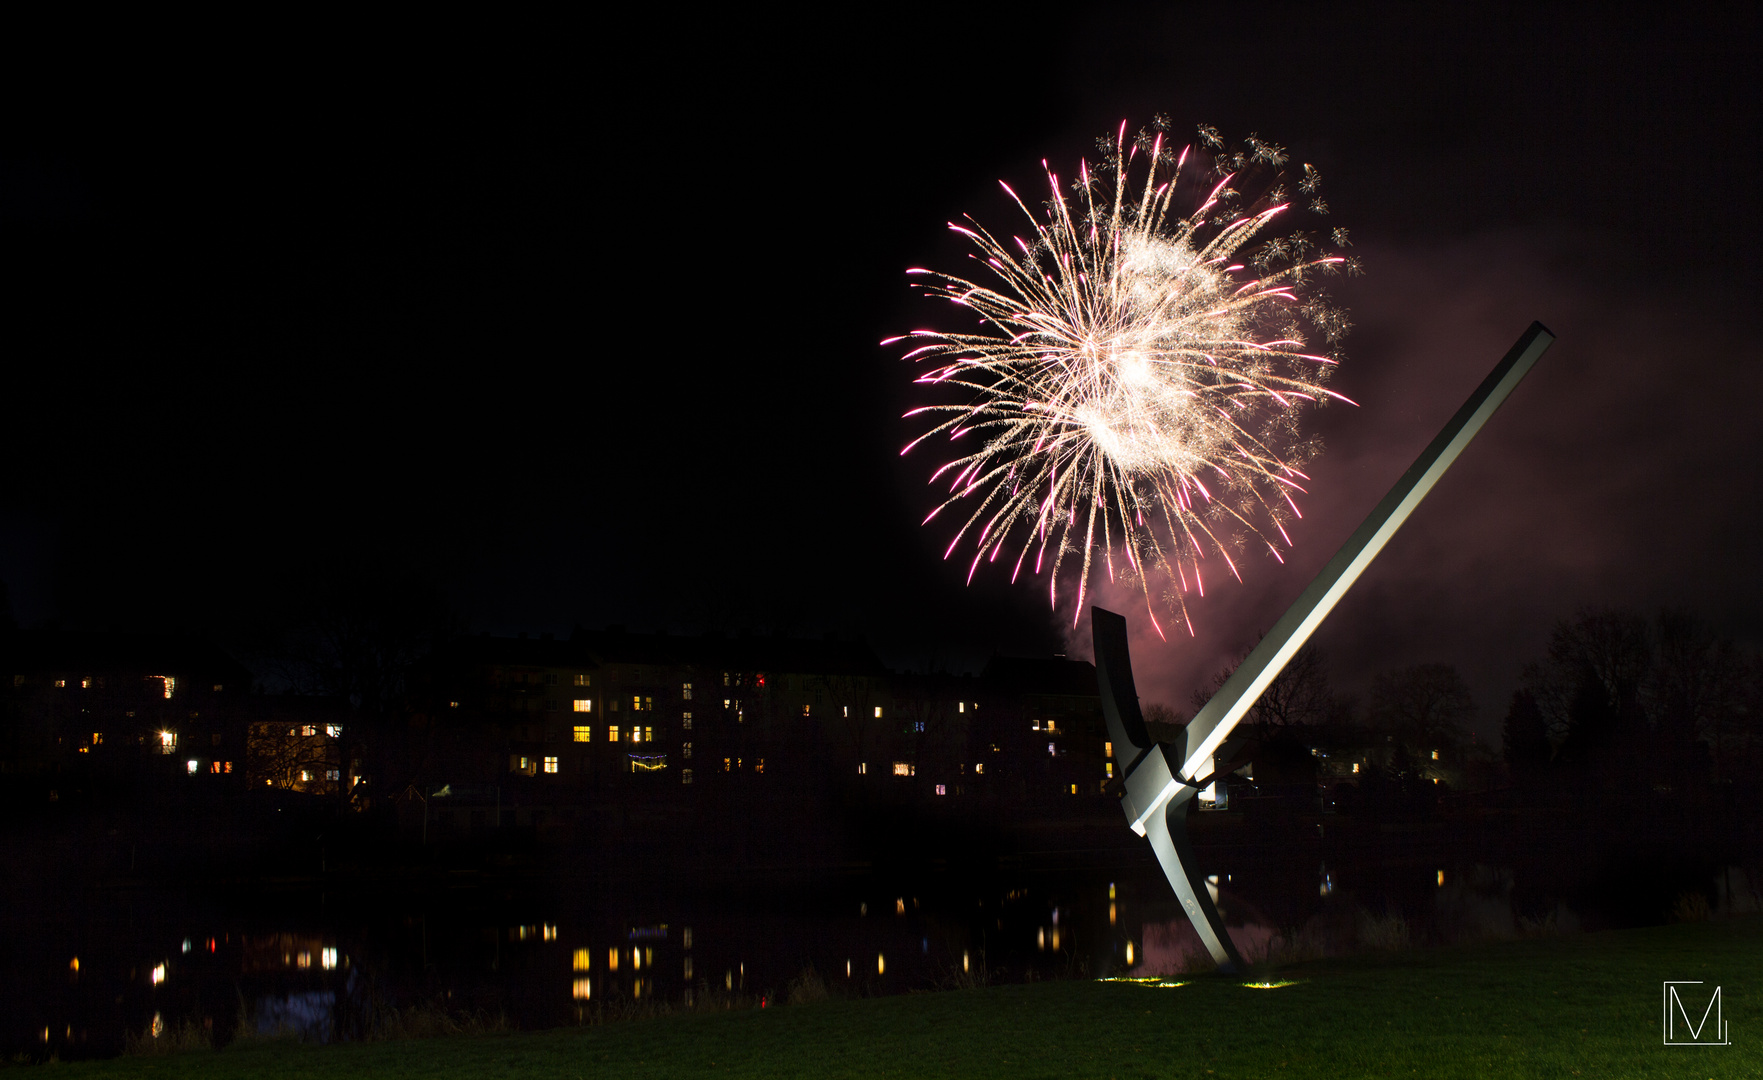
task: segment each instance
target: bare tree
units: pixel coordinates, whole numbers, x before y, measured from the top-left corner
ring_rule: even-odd
[[[303,717],[275,716],[250,723],[247,736],[246,781],[254,787],[268,787],[317,794],[334,794],[340,785],[331,775],[339,769],[336,743],[324,725],[303,721]]]
[[[1742,710],[1744,661],[1731,641],[1716,635],[1702,620],[1685,610],[1663,610],[1656,619],[1656,661],[1642,688],[1642,697],[1653,725],[1667,737],[1707,741],[1718,769],[1734,720]]]
[[[1618,608],[1584,608],[1572,618],[1558,622],[1551,634],[1546,659],[1525,666],[1522,679],[1524,689],[1532,694],[1555,742],[1564,741],[1573,726],[1577,703],[1583,729],[1591,695],[1600,696],[1606,713],[1613,717],[1635,701],[1653,660],[1646,621],[1638,613]]]
[[[1423,755],[1430,750],[1460,746],[1465,740],[1474,717],[1474,703],[1466,684],[1453,665],[1423,664],[1378,675],[1374,680],[1370,702],[1370,718],[1373,726]]]
[[[1502,755],[1516,780],[1531,781],[1550,763],[1553,749],[1548,737],[1546,723],[1533,695],[1524,689],[1514,692],[1502,729]]]
[[[1694,742],[1705,743],[1716,770],[1727,769],[1726,758],[1743,755],[1749,713],[1745,704],[1752,665],[1730,640],[1717,634],[1700,617],[1681,609],[1663,609],[1651,621],[1625,608],[1587,609],[1558,623],[1551,635],[1547,657],[1524,668],[1524,690],[1533,696],[1554,741],[1568,757],[1584,759],[1619,736],[1643,740],[1644,753],[1659,763],[1682,751],[1695,758]]]
[[[1156,742],[1174,742],[1187,722],[1190,718],[1161,703],[1150,703],[1143,708],[1143,717],[1149,734]]]
[[[1291,659],[1256,701],[1245,718],[1248,723],[1270,729],[1323,723],[1329,717],[1334,699],[1322,655],[1313,643],[1305,643]],[[1245,650],[1232,664],[1215,675],[1208,688],[1194,693],[1193,702],[1195,710],[1202,708],[1248,656],[1250,650]]]

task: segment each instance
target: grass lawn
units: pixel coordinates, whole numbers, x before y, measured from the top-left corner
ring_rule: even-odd
[[[74,1077],[619,1077],[749,1076],[914,1077],[1329,1077],[1763,1077],[1763,921],[1763,917],[1294,965],[1257,978],[1291,985],[1251,989],[1242,980],[1203,975],[1174,988],[1120,982],[1068,981],[677,1017],[550,1032],[316,1047],[266,1042],[172,1056],[50,1066],[51,1075]],[[1731,1047],[1664,1047],[1661,1032],[1662,981],[1699,979],[1722,986]]]

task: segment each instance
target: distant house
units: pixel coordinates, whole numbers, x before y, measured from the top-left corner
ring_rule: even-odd
[[[1021,796],[1035,802],[1051,796],[1098,795],[1124,764],[1120,755],[1127,749],[1111,746],[1102,715],[1094,665],[1064,658],[1014,658],[993,657],[979,676],[987,768],[1002,781],[1006,776]]]
[[[314,795],[335,795],[358,780],[354,769],[346,769],[342,757],[342,740],[349,717],[343,702],[332,698],[291,695],[253,697],[248,709],[246,769],[247,783],[251,789],[268,788]]]
[[[10,775],[13,790],[33,799],[112,798],[145,784],[234,789],[244,785],[250,673],[218,648],[197,638],[36,630],[10,633],[0,643],[0,771]]]
[[[593,806],[732,807],[751,797],[773,805],[783,801],[998,798],[1042,800],[1099,793],[1112,771],[1091,664],[1067,660],[995,658],[981,676],[890,672],[863,642],[766,636],[640,634],[611,629],[575,632],[569,639],[479,636],[457,639],[431,657],[412,681],[411,742],[421,756],[413,798],[430,800],[422,814],[446,812],[456,825],[465,801],[495,799],[491,815],[504,822],[578,820]]]
[[[865,644],[850,642],[627,633],[615,630],[578,632],[566,640],[482,636],[461,638],[433,656],[413,681],[413,729],[422,735],[429,757],[420,770],[438,783],[499,786],[513,797],[546,802],[578,802],[589,799],[683,799],[705,789],[748,783],[787,783],[828,764],[820,750],[842,744],[860,753],[867,740],[844,737],[852,722],[892,718],[889,674]]]

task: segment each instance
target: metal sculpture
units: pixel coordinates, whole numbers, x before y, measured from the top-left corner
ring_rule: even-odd
[[[1240,721],[1555,338],[1541,323],[1534,322],[1306,589],[1186,727],[1181,747],[1155,742],[1150,737],[1139,708],[1132,675],[1125,618],[1092,606],[1093,639],[1101,702],[1116,760],[1125,760],[1121,802],[1131,829],[1149,839],[1163,870],[1206,949],[1222,971],[1235,972],[1243,965],[1206,887],[1185,834],[1186,803],[1213,781],[1215,756]]]

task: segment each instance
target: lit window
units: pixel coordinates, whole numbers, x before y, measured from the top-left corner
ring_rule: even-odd
[[[1112,743],[1111,742],[1105,742],[1105,757],[1113,757],[1112,748]]]
[[[1049,742],[1048,748],[1049,755],[1056,756],[1056,748],[1055,743]]]
[[[619,728],[616,724],[609,726],[608,742],[617,743],[619,739]]]
[[[592,713],[592,699],[578,698],[573,700],[572,707],[573,711],[579,713]]]
[[[158,985],[164,982],[166,978],[166,965],[162,963],[153,967],[150,974],[150,981],[152,985]]]
[[[653,698],[634,694],[632,707],[633,711],[648,711],[653,709]]]
[[[682,684],[682,700],[692,700],[692,684],[688,682]]]
[[[172,699],[176,686],[176,678],[169,676],[159,676],[163,684],[163,697],[166,699]]]
[[[942,796],[946,795],[946,786],[943,784],[937,784],[935,787],[935,792],[938,796]]]
[[[311,778],[309,770],[300,770],[299,775],[299,780],[302,782],[308,782]]]
[[[591,966],[591,955],[589,950],[585,948],[577,948],[573,954],[573,970],[580,972],[590,971]]]
[[[457,701],[449,701],[449,707],[456,709],[460,707],[460,703]]]
[[[545,773],[554,774],[559,771],[558,758],[555,756],[546,756],[543,760],[543,770]]]
[[[866,775],[867,771],[867,763],[860,763],[857,771],[859,775]]]
[[[336,724],[326,724],[325,729],[326,737],[335,738],[340,738],[343,730],[342,725]]]
[[[83,678],[81,681],[81,688],[83,689],[90,688],[92,684],[92,680],[89,678]]]
[[[1046,723],[1045,727],[1047,732],[1052,733],[1056,733],[1056,724],[1054,720],[1049,719]]]
[[[573,683],[576,686],[586,687],[591,685],[589,675],[579,673],[574,676]]]
[[[965,702],[959,702],[958,705],[958,713],[965,713]]]
[[[190,759],[186,762],[187,772],[192,775],[196,774],[199,770],[199,761],[195,759]]]
[[[682,730],[688,731],[692,730],[692,712],[683,712],[681,718]]]
[[[1071,794],[1076,795],[1078,792],[1078,785],[1074,783],[1070,787]]]
[[[321,949],[321,965],[324,970],[333,970],[337,967],[338,961],[338,950],[334,947],[326,947]]]
[[[688,759],[692,757],[692,744],[689,740],[682,743],[682,757]]]
[[[580,743],[586,743],[591,742],[591,726],[584,725],[573,726],[573,741]]]
[[[609,950],[608,967],[609,971],[617,971],[619,966],[619,951],[615,948]]]
[[[222,772],[230,774],[233,770],[233,763],[229,761],[223,763],[223,767]]]
[[[1360,772],[1360,763],[1353,763],[1352,768],[1352,772],[1356,774]]]
[[[682,784],[691,784],[693,781],[693,770],[689,768],[682,769]]]
[[[1436,749],[1431,752],[1431,759],[1435,761],[1440,760],[1440,752]]]
[[[58,688],[66,688],[66,679],[56,679],[54,685]]]
[[[103,740],[103,736],[102,733],[92,733],[92,744],[97,745],[101,744]]]
[[[811,716],[811,706],[805,703],[802,708],[802,714],[805,718]]]
[[[326,772],[326,779],[330,781],[338,781],[340,778],[340,769],[328,769]]]
[[[587,977],[573,980],[572,995],[573,1000],[589,1000],[591,995],[591,981]]]
[[[1113,763],[1108,761],[1105,765],[1105,774],[1110,780],[1113,776]]]
[[[755,770],[756,774],[763,774],[764,768],[764,758],[759,758],[757,762]]]
[[[731,758],[725,756],[724,761],[724,771],[726,773],[731,771]]]
[[[976,774],[983,774],[984,768],[984,763],[975,763],[975,770]]]
[[[162,754],[170,754],[176,751],[177,739],[177,733],[167,730],[159,732],[159,737]]]
[[[643,727],[643,741],[648,742],[653,741],[653,729],[650,725]]]
[[[314,737],[317,733],[317,726],[309,724],[301,726],[300,734],[305,737]]]
[[[878,719],[882,717],[882,707],[878,705],[874,707],[874,717]]]
[[[222,771],[222,763],[219,761],[212,761],[210,767],[210,774],[220,774]]]
[[[911,763],[903,762],[893,762],[893,775],[898,776],[909,776],[913,775],[913,767]]]

